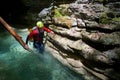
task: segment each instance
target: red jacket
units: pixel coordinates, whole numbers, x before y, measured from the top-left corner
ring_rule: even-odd
[[[44,27],[40,30],[40,29],[36,27],[36,28],[32,30],[32,32],[28,35],[26,41],[26,45],[28,43],[28,39],[29,41],[32,37],[33,39],[33,40],[38,42],[43,41],[44,34],[44,30],[45,31],[49,33],[52,31],[48,28]]]

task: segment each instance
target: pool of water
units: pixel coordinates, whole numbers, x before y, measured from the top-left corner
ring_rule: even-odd
[[[37,54],[33,51],[34,52],[29,52],[23,49],[17,41],[5,30],[1,31],[0,32],[0,80],[84,80],[82,76],[72,71],[66,67],[64,66],[51,56],[48,51],[45,51],[42,55],[38,53]],[[25,42],[26,36],[28,33],[26,29],[22,29],[20,30],[16,30],[17,32],[22,38]],[[30,45],[32,49],[32,43],[29,43],[29,47]]]

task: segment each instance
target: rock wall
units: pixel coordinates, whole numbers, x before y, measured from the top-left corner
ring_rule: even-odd
[[[44,12],[44,18],[41,14],[43,15],[43,13],[39,13],[39,19],[44,21],[45,25],[49,25],[49,29],[50,28],[54,31],[55,35],[54,36],[50,35],[49,34],[47,40],[48,40],[46,48],[52,52],[50,53],[61,62],[65,65],[76,71],[84,76],[85,80],[100,80],[98,79],[107,80],[111,80],[109,79],[115,80],[119,80],[120,78],[120,27],[120,2],[117,0],[78,0],[74,2],[69,4],[62,4],[58,6],[53,6],[52,8],[48,8],[47,13]]]

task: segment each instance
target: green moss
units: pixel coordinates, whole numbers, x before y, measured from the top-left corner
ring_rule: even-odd
[[[115,16],[114,12],[110,11],[111,12],[106,13],[108,17],[112,18],[116,17]]]
[[[101,17],[106,18],[107,18],[107,14],[105,13],[104,12],[101,16]]]
[[[101,23],[105,24],[109,24],[110,22],[110,20],[106,18],[102,18],[104,19],[101,19]]]
[[[118,18],[113,18],[112,21],[119,22],[120,22],[120,17]]]
[[[63,16],[70,15],[70,11],[69,13],[67,9],[68,7],[68,5],[67,4],[63,4],[59,6],[60,8],[59,12],[60,10],[60,12]]]
[[[62,15],[58,9],[54,9],[54,18],[59,17],[63,16]]]
[[[116,17],[114,13],[112,12],[108,12],[110,13],[103,13],[100,17],[100,23],[107,24],[111,23],[112,22],[120,22],[120,17]]]
[[[106,24],[110,23],[110,19],[108,17],[106,13],[103,13],[100,17],[100,23]]]
[[[103,3],[104,2],[108,2],[108,0],[95,0],[93,1]]]

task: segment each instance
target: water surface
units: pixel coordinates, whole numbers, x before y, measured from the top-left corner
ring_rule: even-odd
[[[78,74],[72,71],[66,67],[62,65],[55,59],[50,55],[48,51],[45,51],[43,55],[39,54],[35,52],[29,52],[23,49],[17,41],[5,30],[4,30],[0,32],[0,80],[84,80],[81,75]],[[28,33],[26,29],[16,30],[15,28],[15,30],[22,38],[25,42],[26,36]],[[29,45],[32,49],[32,44],[30,41]]]

